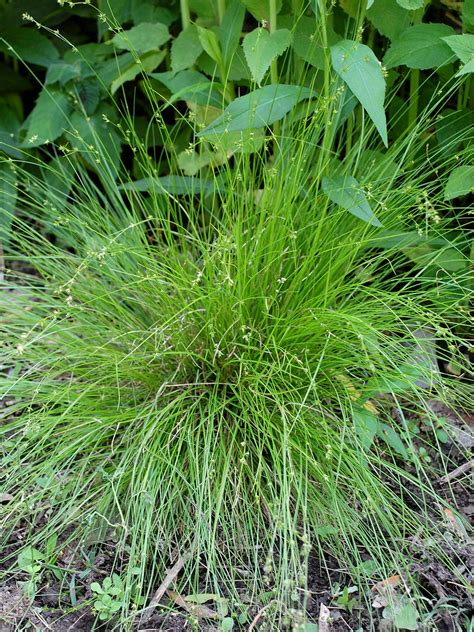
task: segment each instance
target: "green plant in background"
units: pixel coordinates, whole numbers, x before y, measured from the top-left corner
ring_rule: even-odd
[[[96,599],[94,603],[94,609],[98,614],[100,620],[104,621],[112,619],[123,607],[125,603],[125,586],[120,576],[115,573],[110,577],[105,577],[102,584],[95,582],[91,583],[91,591],[96,594]]]
[[[125,1],[113,9],[77,3],[26,18],[27,27],[16,25],[12,3],[4,3],[4,16],[15,24],[5,46],[7,66],[23,78],[17,58],[38,66],[20,33],[35,33],[36,49],[50,56],[38,100],[23,122],[11,97],[2,102],[9,127],[2,136],[0,227],[5,263],[0,315],[3,371],[0,382],[7,404],[1,412],[3,483],[18,510],[0,507],[6,540],[20,519],[31,521],[34,550],[52,530],[68,543],[113,540],[121,570],[93,588],[99,618],[134,623],[137,605],[146,605],[177,552],[186,560],[176,581],[181,595],[223,595],[224,602],[239,603],[238,584],[259,608],[263,593],[274,596],[267,618],[276,626],[304,624],[309,550],[331,551],[352,571],[362,595],[369,582],[399,571],[416,596],[416,580],[410,573],[409,535],[429,539],[441,560],[445,536],[425,507],[447,504],[436,495],[427,473],[429,453],[442,441],[439,421],[426,403],[427,395],[461,407],[468,404],[469,384],[445,379],[435,366],[437,356],[468,374],[467,345],[472,282],[462,197],[470,192],[473,155],[469,122],[470,77],[454,63],[455,55],[467,66],[466,41],[444,24],[412,23],[420,3],[375,0],[364,7],[350,1],[329,9],[324,2],[183,2],[179,5]],[[73,20],[92,24],[99,43],[79,42]],[[402,594],[399,613],[388,603],[385,618],[419,618]],[[422,414],[431,440],[417,436],[411,418],[413,411]],[[364,549],[372,554],[373,571],[359,578]],[[348,589],[336,597],[350,611],[354,604]],[[224,630],[230,623],[226,611],[213,611]],[[464,29],[470,29],[468,2],[463,9]],[[416,489],[408,505],[400,489]],[[419,71],[420,92],[414,95],[414,70]],[[450,457],[439,454],[443,469],[450,468]],[[47,529],[39,524],[47,510]],[[385,10],[396,16],[388,25]]]

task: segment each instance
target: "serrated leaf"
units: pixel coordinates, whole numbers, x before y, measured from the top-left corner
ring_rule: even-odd
[[[130,51],[140,55],[140,54],[158,50],[164,44],[170,39],[170,34],[166,25],[158,23],[148,23],[144,22],[128,30],[116,34],[112,39],[113,43],[117,48]]]
[[[358,181],[352,176],[336,176],[332,177],[326,176],[322,180],[322,187],[323,191],[331,201],[337,204],[355,216],[364,221],[375,226],[383,226],[375,216],[371,207]]]
[[[270,18],[270,4],[268,0],[241,0],[242,3],[253,16],[260,22],[264,21],[268,22]],[[277,14],[281,9],[282,5],[282,0],[276,0],[276,10]]]
[[[191,70],[186,70],[176,73],[172,72],[152,73],[150,76],[164,84],[173,95],[173,98],[169,100],[171,103],[177,100],[184,100],[193,102],[199,105],[217,107],[221,107],[223,99],[216,89],[218,85],[216,82],[211,82],[204,74]]]
[[[467,194],[474,191],[474,165],[465,165],[455,168],[450,174],[444,192],[444,196],[447,201]]]
[[[349,40],[344,40],[331,47],[331,57],[334,70],[348,86],[372,120],[385,145],[388,145],[386,119],[384,107],[385,93],[385,81],[380,62],[370,48],[357,42]]]
[[[246,60],[252,75],[253,80],[257,83],[260,84],[272,62],[286,50],[291,42],[291,34],[289,30],[285,29],[280,29],[272,33],[263,28],[257,28],[246,35],[243,42],[243,48]]]
[[[408,459],[408,453],[406,448],[403,442],[400,437],[399,433],[394,430],[390,425],[380,422],[377,429],[377,436],[381,439],[390,447],[406,459]]]
[[[79,62],[72,64],[59,61],[54,63],[49,66],[46,77],[45,85],[50,85],[56,83],[63,85],[72,80],[80,77],[81,73],[81,66]]]
[[[173,12],[170,8],[158,6],[156,0],[131,0],[131,17],[135,25],[143,22],[156,23],[158,22],[169,26],[177,19],[179,18],[179,9],[176,5]]]
[[[442,38],[461,61],[465,64],[455,76],[460,76],[474,71],[474,34],[463,34],[461,35],[454,35]]]
[[[318,22],[315,17],[300,16],[293,28],[293,18],[290,16],[281,16],[278,23],[283,27],[292,29],[292,39],[291,46],[295,53],[305,61],[319,69],[323,70],[325,66],[325,55],[323,42],[321,34],[321,26]],[[337,43],[342,37],[335,33],[330,24],[326,24],[328,43],[330,46]]]
[[[118,24],[122,24],[127,21],[130,17],[131,9],[131,0],[108,0],[108,1],[101,3],[101,10],[105,15],[112,23],[117,22]]]
[[[215,134],[252,129],[258,129],[272,124],[282,119],[299,102],[310,97],[313,93],[310,89],[294,85],[279,84],[267,86],[258,89],[242,97],[237,98],[228,106],[220,117],[204,130],[197,135],[205,137]]]
[[[384,57],[384,65],[388,68],[404,65],[410,68],[419,69],[428,69],[441,67],[453,61],[453,53],[444,38],[455,33],[453,29],[447,25],[439,23],[425,23],[412,26],[405,30],[391,46]]]
[[[45,143],[53,141],[59,137],[68,126],[68,121],[72,108],[67,96],[55,88],[43,89],[40,93],[35,105],[26,122],[26,136],[22,146],[29,147],[37,147]]]
[[[368,450],[371,446],[376,435],[379,423],[378,418],[367,410],[362,407],[356,406],[353,411],[353,421],[356,434],[360,443],[364,449]]]
[[[409,10],[417,10],[415,9],[423,8],[424,4],[424,0],[397,0],[397,3],[403,8]]]
[[[74,129],[74,133],[67,136],[73,147],[81,151],[84,159],[94,171],[98,164],[102,164],[104,168],[108,168],[115,177],[120,159],[120,138],[117,133],[114,126],[106,121],[104,116],[112,121],[115,115],[115,110],[110,106],[103,104],[92,116],[88,117],[84,116],[81,112],[74,112],[71,118],[71,125]]]
[[[194,24],[189,26],[179,34],[177,38],[173,42],[171,48],[171,67],[173,72],[178,72],[192,67],[203,50],[197,28]]]
[[[10,235],[11,226],[15,209],[17,197],[16,172],[13,162],[8,161],[4,162],[0,162],[0,245],[8,243]]]
[[[367,11],[367,17],[380,33],[391,40],[396,39],[404,30],[410,26],[411,20],[410,14],[405,10],[394,0],[375,0],[372,6]]]
[[[18,28],[2,32],[0,39],[0,50],[11,55],[13,54],[23,61],[42,66],[47,67],[54,62],[59,59],[59,51],[49,39],[35,29],[27,27],[20,27]]]
[[[110,87],[111,94],[113,94],[125,83],[134,79],[142,73],[150,73],[158,67],[166,56],[166,50],[162,50],[158,51],[154,51],[143,54],[140,58],[140,63],[136,62],[130,53],[128,63],[121,68],[119,75],[111,82]]]
[[[59,156],[52,159],[49,163],[45,164],[43,171],[43,178],[47,185],[46,193],[49,200],[54,207],[61,210],[69,194],[71,188],[74,182],[74,169],[67,156]]]
[[[232,0],[228,5],[219,29],[219,36],[221,47],[223,60],[227,70],[229,69],[239,44],[245,16],[245,9],[240,0]]]

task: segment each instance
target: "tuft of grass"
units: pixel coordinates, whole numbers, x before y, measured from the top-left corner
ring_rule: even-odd
[[[342,140],[335,133],[329,147],[323,99],[318,114],[300,112],[300,121],[285,123],[257,154],[236,153],[219,171],[210,169],[184,195],[164,189],[139,138],[132,139],[147,190],[131,181],[117,182],[107,167],[106,149],[98,146],[97,175],[91,175],[80,151],[68,154],[68,171],[35,159],[14,164],[21,183],[11,241],[5,255],[8,266],[0,296],[2,360],[1,387],[2,487],[12,500],[0,507],[3,545],[18,525],[27,526],[28,540],[38,547],[52,534],[85,550],[111,540],[117,548],[116,569],[125,578],[121,626],[135,618],[137,593],[148,600],[176,554],[192,553],[178,580],[179,594],[216,593],[238,604],[244,591],[255,606],[270,592],[278,607],[267,612],[273,626],[304,623],[308,557],[332,552],[360,580],[365,551],[373,560],[370,583],[399,571],[411,585],[409,538],[428,539],[441,557],[449,542],[434,520],[446,505],[435,493],[426,464],[415,447],[408,422],[411,412],[421,413],[432,427],[435,450],[437,421],[426,403],[429,396],[463,408],[468,402],[468,385],[443,378],[431,360],[433,347],[465,369],[471,280],[465,264],[467,245],[454,210],[445,203],[433,171],[421,170],[426,130],[421,124],[385,153],[374,153],[370,134],[358,131],[359,139],[342,164],[334,159]],[[357,176],[382,227],[371,226],[330,202],[320,187],[327,172]],[[53,174],[55,186],[46,186],[41,170]],[[446,469],[450,460],[439,454]]]

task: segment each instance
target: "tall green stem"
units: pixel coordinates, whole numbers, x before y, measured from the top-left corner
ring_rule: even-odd
[[[189,4],[188,0],[180,0],[181,19],[182,25],[182,29],[184,30],[191,25],[191,21]]]
[[[410,93],[409,97],[408,120],[409,128],[415,125],[418,117],[419,97],[420,71],[419,69],[412,69],[410,73]],[[413,12],[413,25],[421,23],[423,18],[425,7]]]
[[[277,30],[277,0],[269,0],[269,30],[271,34]],[[275,59],[271,65],[271,80],[272,84],[278,84],[278,71],[277,60]]]

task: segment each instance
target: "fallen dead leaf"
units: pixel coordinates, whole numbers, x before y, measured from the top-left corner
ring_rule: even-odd
[[[319,632],[330,632],[330,610],[325,604],[321,603],[318,622],[319,626]]]
[[[370,589],[374,592],[377,592],[381,594],[384,594],[392,590],[401,583],[401,578],[399,574],[395,574],[384,580],[378,582]]]
[[[201,618],[208,619],[216,619],[220,618],[219,614],[215,611],[203,604],[196,604],[188,602],[179,594],[169,590],[165,590],[168,597],[178,605],[187,611],[194,617],[201,619]]]
[[[459,520],[455,515],[451,509],[447,508],[443,508],[443,513],[450,529],[463,539],[466,539],[467,535]]]
[[[183,556],[179,556],[177,561],[167,573],[163,581],[153,596],[141,618],[142,622],[146,622],[151,618],[153,611],[159,604],[171,583],[175,580],[177,576],[185,564],[191,557],[191,552],[187,551]]]

